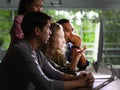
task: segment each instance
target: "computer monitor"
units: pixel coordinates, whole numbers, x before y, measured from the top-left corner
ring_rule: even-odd
[[[102,19],[100,19],[99,28],[97,32],[96,39],[96,47],[95,51],[96,49],[95,54],[96,57],[93,63],[93,65],[95,72],[99,72],[98,71],[100,65],[101,59],[102,61],[103,48],[103,37],[104,37],[103,33],[104,35],[103,30],[103,23]]]

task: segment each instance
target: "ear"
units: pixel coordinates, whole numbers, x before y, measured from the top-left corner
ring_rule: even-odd
[[[40,28],[36,26],[35,29],[34,33],[35,33],[36,36],[39,36],[41,32],[39,29]]]

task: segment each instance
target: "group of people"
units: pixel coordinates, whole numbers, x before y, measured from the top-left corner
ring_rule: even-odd
[[[75,72],[77,67],[81,69],[82,70],[84,70],[89,63],[86,59],[84,53],[84,49],[85,51],[86,47],[82,49],[81,46],[81,38],[73,33],[73,28],[68,19],[62,19],[58,21],[51,24],[52,17],[42,12],[41,12],[43,5],[43,0],[20,0],[18,11],[18,15],[15,19],[12,27],[10,32],[11,36],[11,42],[6,54],[0,65],[0,90],[53,90],[69,90],[79,88],[92,88],[94,82],[94,78],[92,74],[90,73],[82,72],[78,75],[77,76]],[[68,47],[70,51],[67,50]]]

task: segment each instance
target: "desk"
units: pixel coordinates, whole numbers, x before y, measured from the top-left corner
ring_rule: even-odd
[[[120,80],[119,79],[115,80],[112,81],[107,84],[104,85],[98,89],[95,89],[94,87],[95,87],[104,82],[106,79],[102,78],[103,79],[97,78],[96,77],[93,87],[94,88],[92,89],[88,88],[84,88],[74,89],[77,90],[120,90]],[[94,69],[92,68],[87,69],[88,72],[92,72],[93,76],[99,75],[103,76],[101,75],[108,75],[113,73],[107,68],[105,67],[100,67],[98,71],[98,73],[95,73]]]
[[[113,81],[107,85],[100,89],[101,90],[120,90],[120,80],[115,80]]]
[[[110,89],[107,89],[108,88],[111,86],[109,84],[111,84],[112,82],[114,82],[114,78],[116,77],[114,75],[113,72],[111,72],[111,70],[107,66],[104,66],[100,65],[97,73],[94,71],[94,68],[89,68],[86,70],[92,72],[93,76],[95,77],[95,81],[93,87],[94,89],[93,90],[110,90]],[[120,86],[117,84],[116,85],[114,83],[112,84],[112,87],[113,87],[111,90],[113,89],[113,90],[115,90],[115,89],[113,89],[114,87],[116,87],[117,85]],[[106,76],[108,76],[108,78],[105,79]],[[97,86],[97,88],[94,88],[95,87]],[[110,76],[111,78],[109,78]],[[100,78],[97,78],[100,77]],[[116,82],[116,83],[118,83]],[[116,81],[116,80],[115,80]],[[114,85],[115,85],[115,86]],[[105,88],[105,89],[104,89]]]
[[[115,80],[110,83],[99,89],[84,88],[74,89],[75,90],[120,90],[120,80]],[[96,83],[95,81],[94,86]]]

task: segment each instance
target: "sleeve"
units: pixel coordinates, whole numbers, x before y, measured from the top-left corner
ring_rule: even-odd
[[[42,70],[40,66],[38,63],[37,61],[36,63],[36,58],[31,55],[31,53],[26,50],[22,47],[21,46],[22,50],[20,49],[18,53],[18,50],[16,50],[15,55],[18,60],[19,58],[19,62],[17,59],[16,64],[17,62],[16,66],[19,71],[23,74],[24,74],[25,78],[31,81],[35,86],[38,90],[40,90],[42,88],[44,90],[64,90],[64,86],[63,81],[51,79],[47,77],[45,73],[43,71],[47,71],[46,72],[47,73],[50,73],[52,74],[53,72],[54,71],[55,72],[54,70],[51,70],[53,68],[49,68],[50,66],[48,65],[44,66]],[[46,69],[47,69],[47,70],[43,70]],[[47,72],[48,71],[49,71],[49,72]],[[52,72],[51,72],[50,71],[51,71],[52,71]]]
[[[47,58],[43,55],[43,54],[39,49],[39,53],[36,54],[39,54],[38,57],[40,65],[43,71],[47,76],[48,77],[53,79],[60,80],[60,78],[61,74],[63,73],[53,67],[49,62]]]
[[[22,20],[17,20],[16,18],[14,27],[15,31],[15,37],[19,39],[23,39],[24,37],[24,36],[23,32],[21,28],[21,24]]]
[[[21,28],[21,24],[23,17],[22,15],[17,15],[19,16],[15,17],[12,27],[10,32],[11,36],[12,39],[16,41],[12,41],[15,42],[19,40],[24,38],[24,36],[23,32]]]

